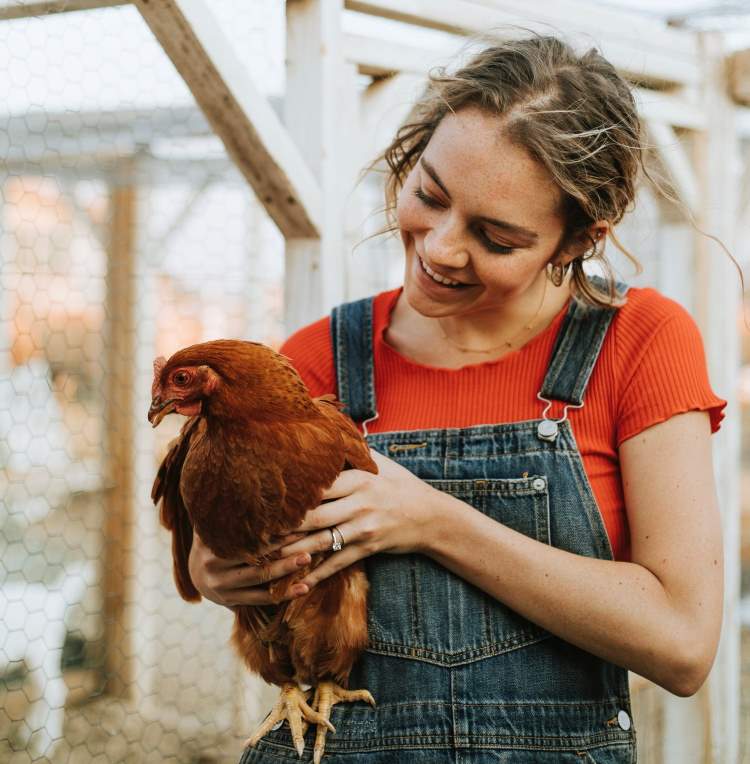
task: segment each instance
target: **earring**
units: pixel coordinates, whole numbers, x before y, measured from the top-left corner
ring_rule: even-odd
[[[551,266],[548,276],[553,285],[557,287],[561,286],[567,272],[569,265],[564,266],[558,263]]]

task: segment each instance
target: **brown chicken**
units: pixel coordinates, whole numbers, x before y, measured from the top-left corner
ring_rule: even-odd
[[[173,533],[174,575],[179,592],[186,601],[201,600],[189,574],[188,561],[194,530],[217,556],[249,559],[258,566],[270,560],[261,550],[283,534],[292,532],[302,521],[307,511],[321,504],[321,494],[346,467],[378,472],[366,443],[333,396],[311,399],[306,387],[287,359],[262,344],[231,340],[220,340],[189,346],[168,359],[156,358],[149,420],[155,428],[169,412],[190,416],[161,464],[151,493],[155,504],[161,500],[161,523]],[[307,722],[318,725],[313,758],[318,764],[324,751],[326,730],[336,731],[329,720],[332,705],[342,701],[375,701],[367,690],[345,690],[352,665],[367,642],[366,600],[368,584],[362,564],[354,564],[322,581],[301,597],[284,600],[291,587],[328,556],[314,553],[310,565],[269,585],[274,605],[237,607],[232,641],[248,668],[283,689],[277,705],[245,744],[253,746],[279,721],[287,719],[298,754],[302,756]],[[301,685],[315,686],[312,708],[308,703],[310,695]]]

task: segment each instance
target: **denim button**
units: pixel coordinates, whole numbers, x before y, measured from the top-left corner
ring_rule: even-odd
[[[618,724],[622,729],[626,731],[630,729],[631,725],[631,721],[629,716],[627,712],[623,710],[620,710],[617,715]]]
[[[547,420],[545,419],[539,423],[537,431],[540,439],[551,442],[555,440],[558,434],[559,429],[557,423],[551,420]]]
[[[544,478],[535,478],[532,483],[532,488],[535,490],[543,490],[546,486],[546,482]]]

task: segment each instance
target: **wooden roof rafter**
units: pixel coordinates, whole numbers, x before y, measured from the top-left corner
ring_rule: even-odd
[[[345,35],[344,40],[344,50],[346,58],[356,64],[360,73],[378,78],[404,74],[425,76],[433,66],[445,65],[458,51],[449,47],[443,50],[386,41],[361,35]],[[634,91],[642,114],[647,118],[654,118],[678,127],[701,130],[705,125],[705,113],[698,105],[692,102],[682,93],[634,86]]]
[[[129,4],[131,0],[0,0],[0,20],[9,20],[48,15],[58,13],[79,11],[118,6]]]
[[[268,213],[286,238],[303,237],[318,238],[321,230],[321,194],[319,184],[297,146],[267,100],[257,89],[214,18],[206,0],[133,0],[135,5],[185,81],[215,132],[222,140],[228,153],[253,189]]]
[[[631,13],[600,7],[593,3],[585,3],[585,10],[579,0],[543,0],[535,4],[532,11],[525,0],[414,0],[406,5],[400,0],[345,0],[345,7],[352,11],[461,35],[485,35],[494,31],[513,33],[513,27],[522,35],[529,30],[550,34],[563,31],[567,38],[582,45],[601,45],[604,54],[624,74],[638,81],[659,86],[695,85],[701,81],[698,45],[693,33],[654,24]]]

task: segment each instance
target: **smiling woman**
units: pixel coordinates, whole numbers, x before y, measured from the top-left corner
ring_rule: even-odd
[[[301,597],[337,570],[365,558],[370,586],[368,646],[349,679],[353,686],[369,688],[378,706],[355,704],[334,710],[326,757],[337,764],[533,762],[634,762],[636,749],[626,670],[631,669],[679,695],[691,695],[704,683],[717,649],[722,611],[722,552],[709,435],[719,427],[725,402],[711,392],[699,331],[685,309],[657,292],[587,275],[582,262],[595,257],[607,271],[604,245],[634,198],[634,182],[642,161],[640,124],[628,85],[595,49],[580,55],[555,37],[534,37],[491,46],[454,74],[434,74],[413,122],[401,128],[384,156],[390,170],[385,196],[405,252],[404,286],[345,306],[291,336],[281,350],[292,359],[314,396],[335,392],[367,435],[380,473],[342,472],[284,548],[282,560],[265,569],[222,578],[221,565],[196,538],[191,569],[198,590],[226,605],[261,602],[264,582],[284,574],[284,562],[340,544],[340,549],[305,577]],[[245,753],[242,762],[272,763],[294,758],[289,732],[282,727]]]
[[[477,107],[468,107],[441,120],[422,156],[408,175],[398,197],[396,211],[405,253],[404,301],[393,316],[388,335],[395,347],[410,356],[420,352],[397,338],[410,336],[401,327],[423,326],[418,345],[434,347],[443,337],[455,348],[459,345],[486,356],[489,348],[495,348],[495,358],[528,341],[551,321],[571,294],[564,284],[547,289],[544,268],[550,261],[564,265],[585,253],[585,239],[562,250],[565,222],[561,212],[561,193],[542,166],[508,138],[500,121]],[[596,240],[607,231],[607,221],[592,222],[587,235]],[[463,366],[466,361],[466,348],[459,355],[451,351],[452,362],[435,364]],[[486,163],[487,156],[502,156],[502,162]]]

